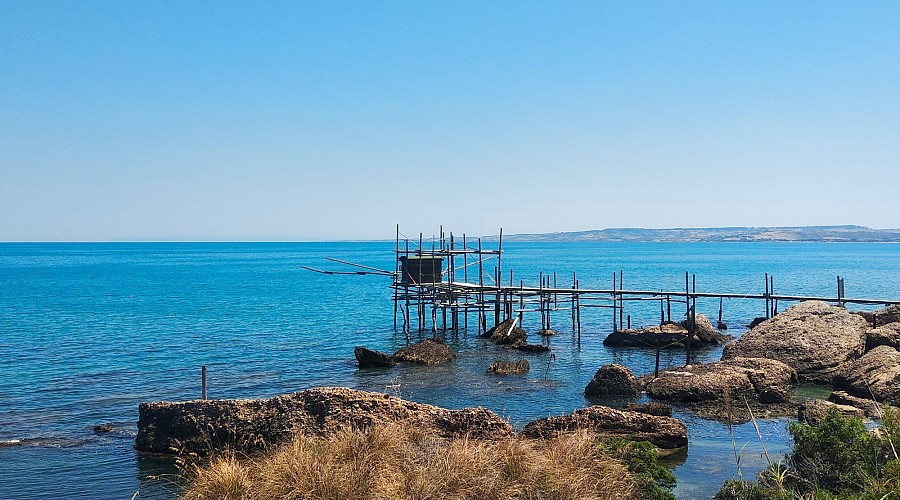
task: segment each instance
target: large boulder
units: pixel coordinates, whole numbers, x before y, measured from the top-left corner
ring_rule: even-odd
[[[659,347],[663,349],[676,348],[684,349],[689,339],[692,347],[709,347],[724,344],[733,337],[721,333],[713,327],[709,319],[705,315],[697,314],[693,337],[688,335],[690,325],[687,320],[680,323],[671,322],[640,329],[629,329],[613,332],[604,339],[604,345],[611,347],[630,347],[653,348]]]
[[[848,362],[834,379],[834,386],[845,390],[852,395],[864,398],[870,398],[874,396],[876,400],[894,405],[900,405],[900,351],[888,346],[879,346],[868,352],[858,359]]]
[[[734,359],[707,364],[690,365],[681,368],[665,370],[647,384],[647,394],[654,398],[683,403],[692,403],[713,400],[722,400],[726,391],[733,396],[754,396],[770,387],[786,387],[796,380],[796,372],[790,367],[778,361],[762,358],[734,358]]]
[[[568,415],[549,417],[530,422],[522,428],[522,436],[532,438],[551,438],[563,432],[568,432],[584,429],[591,431],[601,437],[613,437],[639,441],[648,441],[663,449],[681,448],[687,445],[687,430],[684,423],[672,417],[656,416],[636,412],[619,410],[603,406],[596,405],[575,411]]]
[[[600,367],[587,385],[584,390],[584,396],[589,397],[615,395],[620,396],[633,396],[640,393],[640,387],[636,379],[632,373],[627,367],[617,364],[608,364]]]
[[[764,358],[735,358],[730,360],[707,364],[693,365],[661,372],[658,377],[643,376],[647,393],[652,398],[685,405],[701,416],[720,419],[748,420],[752,410],[756,416],[772,417],[794,414],[795,408],[791,403],[788,387],[797,380],[795,371],[784,363]],[[727,405],[726,396],[730,398],[731,404]]]
[[[523,329],[519,327],[515,319],[508,319],[498,324],[494,327],[486,331],[481,337],[486,338],[499,345],[504,345],[515,346],[527,344],[527,334]]]
[[[866,342],[866,351],[869,351],[879,346],[885,345],[895,349],[900,350],[900,322],[894,322],[872,329],[867,333]]]
[[[387,354],[359,346],[354,347],[354,354],[360,368],[390,367],[395,364],[391,356]]]
[[[767,358],[781,361],[796,369],[800,380],[824,383],[830,383],[841,364],[858,357],[864,352],[866,332],[870,327],[863,317],[847,312],[844,308],[832,306],[820,301],[808,301],[793,306],[771,319],[760,324],[724,348],[722,359],[726,360],[738,357]]]
[[[309,435],[326,435],[345,428],[366,428],[381,423],[402,422],[432,430],[438,435],[446,438],[469,436],[478,439],[489,439],[512,436],[512,430],[507,422],[491,411],[481,408],[453,410],[407,401],[380,393],[372,393],[343,388],[316,388],[266,399],[232,400],[199,400],[175,403],[167,402],[143,403],[139,405],[138,433],[135,446],[138,451],[162,453],[187,453],[206,454],[214,450],[228,447],[243,452],[257,450],[288,441],[297,433]]]
[[[486,372],[501,375],[519,375],[527,373],[530,369],[530,365],[526,359],[521,359],[515,362],[497,361],[488,366]]]
[[[392,361],[399,362],[422,365],[436,365],[450,363],[457,356],[443,340],[435,338],[436,339],[425,339],[419,342],[410,345],[397,351],[392,357]]]

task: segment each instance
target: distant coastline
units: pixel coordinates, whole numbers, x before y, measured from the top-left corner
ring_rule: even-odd
[[[552,242],[596,241],[601,242],[893,242],[900,242],[900,229],[876,229],[855,225],[839,225],[835,226],[742,227],[690,228],[651,229],[643,228],[612,228],[586,231],[503,235],[504,241]],[[497,236],[485,238],[494,241]]]

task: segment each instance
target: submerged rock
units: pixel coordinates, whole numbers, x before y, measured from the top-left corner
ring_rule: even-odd
[[[357,345],[354,349],[354,354],[360,368],[390,367],[394,365],[395,363],[390,355],[381,352],[368,349]]]
[[[532,438],[551,438],[562,432],[569,432],[582,429],[591,431],[602,437],[613,437],[639,441],[649,441],[656,446],[663,449],[681,448],[687,446],[687,430],[683,422],[675,418],[614,409],[609,407],[596,405],[575,411],[568,415],[550,417],[530,422],[522,428],[522,436]]]
[[[608,364],[600,367],[585,388],[583,393],[587,397],[606,396],[611,395],[634,396],[640,393],[640,388],[637,380],[632,373],[627,367],[617,364]]]
[[[477,439],[493,439],[514,435],[508,423],[490,410],[479,408],[453,410],[403,400],[384,394],[332,387],[312,389],[266,399],[232,400],[199,400],[175,403],[166,402],[142,403],[139,407],[138,434],[134,446],[138,451],[163,453],[191,453],[204,454],[227,447],[243,452],[257,450],[289,441],[296,433],[308,435],[326,435],[345,428],[366,428],[381,423],[402,422],[432,430],[439,436],[448,438],[468,436]]]
[[[550,350],[549,346],[537,344],[523,344],[521,345],[516,345],[514,349],[527,353],[542,353],[549,352]]]
[[[870,327],[864,319],[841,308],[817,301],[808,301],[793,306],[745,333],[738,339],[725,347],[722,358],[726,360],[738,357],[767,358],[781,361],[796,369],[800,380],[824,383],[830,383],[841,364],[858,357],[863,353],[865,345],[865,334]]]
[[[425,365],[436,365],[449,363],[455,359],[456,355],[444,341],[436,338],[434,339],[429,338],[410,345],[397,351],[390,359],[394,362],[398,362]]]
[[[524,359],[521,359],[515,362],[496,361],[487,367],[486,373],[491,373],[499,375],[518,375],[527,373],[530,368],[528,361]]]
[[[542,329],[537,332],[538,335],[545,336],[554,336],[559,334],[560,333],[556,330],[550,329]]]
[[[868,352],[858,359],[849,362],[842,367],[839,373],[834,379],[834,386],[845,390],[851,394],[863,398],[872,397],[881,402],[886,402],[893,405],[900,405],[900,351],[888,346],[879,346]]]

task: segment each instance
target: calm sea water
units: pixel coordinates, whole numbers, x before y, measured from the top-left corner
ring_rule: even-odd
[[[517,356],[476,338],[474,331],[446,337],[460,355],[456,363],[443,367],[359,371],[354,364],[353,347],[360,344],[389,352],[404,345],[403,335],[393,330],[388,278],[373,276],[330,276],[305,272],[299,266],[338,269],[321,258],[328,256],[393,270],[393,242],[360,243],[100,244],[0,244],[0,442],[20,441],[23,446],[0,447],[0,498],[127,498],[139,491],[139,498],[173,498],[179,489],[170,482],[173,469],[170,461],[140,456],[133,451],[138,402],[193,399],[200,395],[200,365],[208,365],[210,398],[264,397],[326,384],[378,391],[396,383],[403,398],[447,407],[486,406],[520,425],[531,419],[568,412],[590,404],[582,395],[583,387],[600,365],[619,361],[640,375],[652,371],[652,352],[606,349],[601,343],[613,323],[606,309],[584,310],[581,342],[573,338],[568,310],[554,316],[554,326],[563,332],[550,341],[554,356],[530,356],[532,371],[522,378],[497,378],[483,373],[490,362]],[[685,270],[697,274],[697,291],[762,293],[764,273],[774,274],[776,292],[833,296],[837,274],[845,278],[847,297],[900,298],[900,244],[763,244],[507,243],[502,267],[514,270],[514,280],[536,285],[540,271],[557,273],[558,283],[571,286],[571,271],[577,271],[581,287],[609,288],[615,271],[624,270],[626,288],[683,290]],[[673,461],[680,498],[709,498],[725,480],[737,475],[731,439],[724,425],[679,413],[688,423],[691,441],[687,455]],[[761,445],[750,424],[735,428],[745,478],[764,465]],[[734,334],[765,309],[761,302],[745,299],[725,301],[725,319]],[[762,421],[764,444],[773,456],[786,450],[786,420]],[[658,322],[658,304],[646,302],[626,306],[636,325]],[[716,317],[718,300],[698,303],[699,312]],[[683,352],[665,353],[664,366],[684,364]],[[92,425],[112,423],[116,432],[95,435]],[[718,360],[720,349],[698,353],[698,361]],[[526,330],[537,330],[540,318],[525,316]],[[673,304],[673,317],[684,312]]]

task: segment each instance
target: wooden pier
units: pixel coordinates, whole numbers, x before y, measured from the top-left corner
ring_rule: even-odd
[[[698,298],[719,299],[718,327],[723,328],[723,303],[725,299],[745,299],[760,300],[764,305],[761,317],[768,319],[777,314],[779,307],[792,302],[815,300],[842,306],[850,304],[887,306],[900,304],[900,300],[849,298],[844,296],[844,279],[838,276],[836,282],[836,294],[828,297],[778,294],[774,292],[774,277],[765,273],[763,292],[755,294],[720,292],[697,292],[696,276],[686,272],[684,290],[637,290],[623,288],[624,272],[612,273],[610,289],[581,288],[576,272],[563,278],[555,272],[551,274],[540,273],[537,286],[525,286],[523,279],[516,282],[512,269],[506,276],[502,267],[503,235],[501,228],[495,249],[485,249],[480,239],[458,238],[441,230],[439,236],[426,243],[420,233],[418,239],[402,238],[398,226],[395,241],[396,267],[393,272],[382,271],[393,276],[394,329],[402,328],[408,339],[411,330],[439,332],[467,330],[470,324],[469,316],[476,318],[477,332],[482,333],[492,326],[517,316],[521,325],[525,314],[540,314],[542,330],[550,330],[562,313],[564,321],[570,321],[573,334],[580,340],[582,328],[582,310],[588,308],[603,308],[611,310],[612,332],[631,327],[631,317],[625,313],[626,303],[637,301],[655,301],[659,303],[660,323],[672,321],[672,303],[682,308],[692,334],[696,318],[696,303]],[[487,273],[486,264],[492,269]]]

